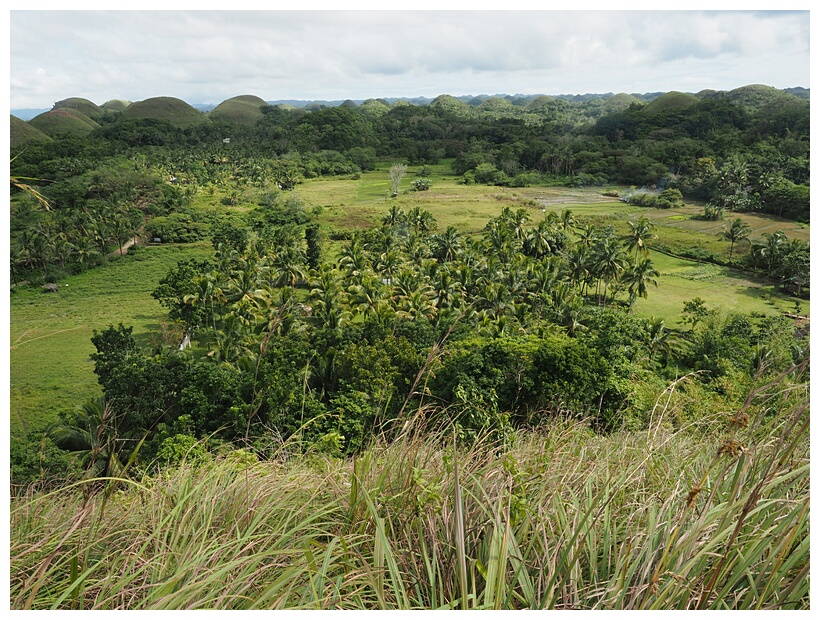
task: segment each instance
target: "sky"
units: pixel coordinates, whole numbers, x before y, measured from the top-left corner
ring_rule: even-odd
[[[76,10],[11,10],[9,14],[10,50],[10,109],[49,109],[56,101],[79,96],[100,104],[112,99],[136,101],[158,96],[177,97],[189,103],[214,103],[245,93],[267,99],[332,100],[450,95],[628,93],[714,90],[728,90],[749,84],[763,84],[780,88],[809,86],[810,34],[809,11],[519,11],[455,10],[380,11],[368,10],[259,11],[243,10],[216,12],[196,10],[122,11]]]

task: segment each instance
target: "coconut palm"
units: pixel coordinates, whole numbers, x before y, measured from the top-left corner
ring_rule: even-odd
[[[379,322],[387,316],[385,309],[390,310],[390,304],[388,300],[388,288],[377,275],[370,270],[362,274],[360,281],[349,286],[350,302],[356,313],[362,315],[366,320],[371,319]]]
[[[49,427],[48,433],[57,446],[70,451],[78,457],[80,466],[86,470],[86,476],[93,477],[112,475],[120,473],[122,466],[117,454],[116,444],[117,440],[115,417],[111,408],[103,396],[97,399],[89,400],[75,411],[61,416],[61,420]]]
[[[629,232],[625,235],[622,238],[628,250],[635,252],[635,264],[637,265],[640,256],[647,256],[649,251],[647,244],[658,236],[653,232],[654,224],[648,220],[645,216],[641,216],[637,222],[628,221]]]
[[[357,278],[364,270],[368,268],[369,262],[368,254],[364,247],[361,237],[354,233],[349,242],[342,247],[341,253],[338,261],[340,269],[342,269],[346,276]]]
[[[637,297],[647,298],[648,294],[647,285],[651,284],[657,287],[659,283],[654,278],[659,277],[660,273],[654,268],[651,259],[645,258],[634,265],[623,274],[622,281],[628,286],[629,296],[629,306],[633,305]]]
[[[565,233],[571,229],[575,227],[576,222],[573,214],[571,210],[567,209],[561,211],[560,219],[562,228]]]
[[[223,294],[217,285],[216,272],[208,272],[194,277],[193,282],[195,289],[195,293],[183,295],[183,302],[192,306],[202,305],[207,308],[209,306],[212,322],[212,327],[215,334],[216,330],[216,323],[214,302]]]
[[[385,226],[395,229],[406,226],[408,218],[406,213],[396,205],[393,203],[385,216],[383,216],[381,222]]]
[[[271,262],[272,272],[272,281],[275,287],[282,287],[286,286],[293,288],[301,281],[306,278],[306,272],[304,266],[306,260],[306,256],[304,250],[291,246],[283,246],[276,254]]]
[[[648,359],[650,363],[654,361],[655,355],[660,355],[662,360],[663,367],[666,367],[670,355],[674,348],[674,343],[669,329],[667,328],[663,319],[658,317],[652,316],[647,325],[647,343],[649,354]]]
[[[594,272],[599,281],[604,282],[604,287],[602,299],[605,306],[609,286],[618,279],[625,269],[627,263],[622,246],[616,243],[612,237],[604,239],[599,245],[595,254]]]
[[[751,229],[750,225],[739,218],[736,218],[729,227],[725,226],[720,234],[722,238],[730,242],[730,261],[732,260],[733,252],[733,248],[736,243],[744,239],[748,239]]]
[[[448,226],[446,230],[442,233],[434,236],[433,240],[433,244],[435,248],[434,254],[439,260],[446,261],[453,261],[459,253],[462,246],[460,233],[452,226]]]
[[[221,327],[215,331],[213,340],[208,355],[218,362],[235,366],[243,366],[240,362],[241,358],[255,359],[255,353],[251,347],[255,341],[248,329],[247,321],[237,313],[232,311],[226,314],[222,320]]]
[[[348,322],[351,314],[345,307],[345,295],[341,285],[342,279],[338,270],[327,265],[322,265],[319,269],[312,272],[311,284],[312,288],[309,295],[310,304],[312,309],[311,320],[317,327],[335,330],[340,328]]]
[[[523,249],[526,254],[535,258],[540,258],[553,252],[552,242],[553,240],[553,231],[551,226],[543,219],[537,226],[526,234],[524,241]]]
[[[437,222],[430,212],[417,206],[410,210],[408,214],[408,222],[413,229],[418,235],[425,236],[437,228]]]

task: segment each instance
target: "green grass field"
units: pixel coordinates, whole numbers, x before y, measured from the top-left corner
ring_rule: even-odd
[[[164,274],[182,258],[211,255],[210,243],[187,246],[143,247],[97,268],[61,281],[59,293],[47,293],[39,288],[20,287],[10,295],[10,426],[12,435],[26,432],[27,428],[51,421],[59,410],[76,406],[100,393],[89,355],[95,350],[90,340],[94,330],[100,331],[120,322],[134,327],[134,335],[140,345],[151,345],[151,332],[157,330],[168,313],[149,295]]]
[[[663,318],[669,327],[674,327],[681,314],[683,303],[699,296],[705,301],[708,308],[742,313],[759,312],[767,314],[779,314],[795,311],[795,302],[800,301],[803,315],[809,315],[810,301],[787,297],[774,285],[764,278],[758,278],[743,272],[725,267],[678,258],[658,252],[651,252],[651,259],[661,275],[658,279],[658,287],[650,287],[648,298],[636,300],[635,310],[638,314]]]

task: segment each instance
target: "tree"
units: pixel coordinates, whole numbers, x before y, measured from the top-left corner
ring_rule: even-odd
[[[736,218],[728,228],[724,226],[723,230],[720,234],[722,238],[730,242],[730,261],[732,260],[733,250],[735,243],[748,238],[752,228],[745,222],[739,218]]]
[[[94,400],[90,400],[73,412],[61,414],[60,420],[49,428],[48,434],[58,447],[65,449],[77,455],[79,459],[80,466],[84,468],[88,477],[94,477],[118,474],[122,467],[117,455],[116,443],[117,437],[114,415],[104,396]]]
[[[394,163],[389,170],[389,176],[391,183],[391,192],[393,197],[398,196],[400,182],[406,173],[407,169],[407,165],[405,164]]]
[[[318,224],[312,223],[307,225],[305,229],[306,253],[307,266],[312,269],[317,269],[321,262],[321,232]]]
[[[654,224],[648,220],[644,215],[636,222],[629,221],[628,223],[630,230],[623,238],[628,250],[635,252],[635,259],[634,263],[637,267],[639,255],[646,257],[649,251],[647,244],[658,236],[653,233],[654,228]]]
[[[637,297],[641,297],[645,298],[648,296],[647,285],[652,284],[657,287],[659,283],[654,278],[658,277],[660,274],[653,266],[651,259],[645,258],[638,262],[625,272],[623,278],[623,282],[628,285],[629,297],[629,305],[633,305]]]
[[[594,265],[595,275],[604,282],[603,301],[604,305],[606,304],[607,292],[609,286],[612,282],[617,280],[626,268],[626,261],[622,247],[616,243],[610,237],[603,240],[596,252]]]

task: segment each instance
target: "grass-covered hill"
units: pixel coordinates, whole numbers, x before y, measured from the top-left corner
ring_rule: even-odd
[[[65,134],[71,134],[83,136],[88,134],[101,125],[81,112],[73,108],[56,108],[37,116],[29,122],[32,126],[47,135],[52,137]]]
[[[222,120],[234,123],[246,124],[253,125],[263,117],[261,108],[267,105],[263,99],[253,95],[241,95],[224,101],[214,108],[209,114],[210,118],[217,120]]]
[[[430,107],[449,111],[460,114],[468,114],[471,108],[467,103],[457,98],[447,94],[442,94],[437,97],[430,103]]]
[[[808,104],[807,100],[799,98],[784,91],[773,87],[759,84],[755,84],[745,86],[729,91],[722,96],[733,103],[752,111],[756,111],[767,106],[787,104],[794,101]]]
[[[132,102],[124,100],[117,99],[113,99],[108,101],[101,105],[102,109],[115,112],[121,112],[125,110]]]
[[[604,103],[604,108],[608,111],[616,111],[628,108],[630,105],[635,104],[643,105],[645,103],[633,95],[625,93],[618,93],[607,99]]]
[[[671,91],[649,102],[643,109],[644,114],[656,114],[683,109],[696,105],[699,101],[697,97],[693,95],[676,91]]]
[[[10,146],[13,151],[28,143],[35,142],[45,142],[51,140],[49,136],[29,123],[20,119],[13,115],[10,115]]]
[[[168,122],[175,127],[182,129],[193,127],[207,122],[207,117],[192,106],[180,99],[172,97],[156,97],[133,103],[122,112],[119,120],[124,121],[134,119],[150,119]]]
[[[99,121],[105,114],[105,110],[96,104],[87,99],[78,97],[73,97],[59,101],[54,104],[53,109],[68,109],[78,111],[92,120]]]

